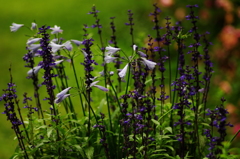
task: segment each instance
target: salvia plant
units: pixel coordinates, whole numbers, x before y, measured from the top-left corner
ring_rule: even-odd
[[[18,144],[12,158],[34,159],[39,158],[74,158],[139,159],[155,159],[162,158],[166,159],[205,158],[215,159],[220,158],[238,158],[237,154],[230,153],[230,146],[233,139],[226,141],[227,127],[234,126],[226,121],[228,112],[224,107],[225,98],[219,99],[219,105],[215,106],[208,105],[211,78],[214,72],[208,48],[212,45],[207,38],[208,32],[201,33],[197,26],[199,18],[195,14],[194,9],[199,5],[188,5],[189,13],[186,17],[189,28],[184,28],[181,21],[173,25],[169,16],[160,22],[159,16],[162,12],[155,3],[150,14],[154,27],[149,29],[152,35],[148,35],[146,44],[136,45],[134,28],[135,24],[134,14],[131,10],[127,10],[128,21],[124,24],[131,40],[129,49],[123,50],[119,44],[117,28],[114,23],[118,18],[111,17],[109,26],[101,24],[98,11],[94,5],[88,16],[95,18],[95,23],[91,26],[83,25],[83,35],[81,39],[65,40],[60,36],[63,31],[59,26],[50,27],[45,25],[39,27],[34,21],[29,28],[33,33],[26,43],[26,53],[23,58],[29,70],[26,74],[34,92],[32,96],[24,92],[22,103],[17,95],[16,85],[10,69],[10,81],[0,98],[5,108],[4,112],[15,133]],[[13,33],[26,25],[13,23],[10,29]],[[103,27],[110,27],[111,37],[103,37]],[[98,37],[94,39],[89,32],[91,28],[96,29]],[[68,73],[73,74],[74,85],[69,85]],[[78,56],[82,56],[81,61],[74,60]],[[84,70],[78,70],[80,64]],[[45,94],[41,94],[41,90],[45,90]],[[105,38],[109,42],[104,42]]]

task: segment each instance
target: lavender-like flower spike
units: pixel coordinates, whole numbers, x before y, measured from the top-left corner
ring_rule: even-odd
[[[125,76],[128,69],[128,65],[130,64],[127,64],[118,74],[120,78],[126,77]]]
[[[11,32],[15,32],[23,26],[24,26],[24,24],[20,24],[12,23],[12,27],[11,25],[10,28]]]
[[[146,59],[146,58],[141,57],[142,61],[142,63],[146,66],[151,70],[153,70],[155,67],[156,63]]]
[[[65,94],[73,87],[69,87],[63,90],[59,93],[56,95],[56,98],[54,102],[57,104],[61,102],[66,98],[71,95],[69,94]]]
[[[59,28],[56,24],[53,28],[49,28],[52,30],[51,34],[55,34],[62,33],[64,31],[60,29],[60,26]]]
[[[42,66],[40,67],[44,69],[44,74],[43,79],[44,77],[44,82],[41,84],[46,86],[47,93],[50,96],[45,99],[49,100],[49,104],[54,107],[51,109],[51,113],[55,116],[57,115],[57,111],[55,110],[54,103],[55,98],[54,91],[54,90],[56,87],[53,82],[53,78],[57,76],[57,75],[52,72],[52,67],[56,65],[54,62],[56,62],[55,61],[51,52],[51,48],[49,45],[49,39],[50,35],[47,32],[47,30],[51,27],[42,26],[39,30],[40,32],[38,33],[42,35],[42,38],[40,42],[41,44],[41,51],[39,51],[39,53],[41,56],[43,60],[40,64]]]

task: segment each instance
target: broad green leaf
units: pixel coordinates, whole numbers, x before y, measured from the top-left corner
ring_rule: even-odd
[[[94,148],[95,147],[89,147],[85,149],[86,154],[88,159],[92,159],[93,158]]]
[[[160,124],[157,120],[153,119],[151,119],[153,123],[154,123],[159,126]]]
[[[205,143],[205,137],[201,135],[199,135],[199,140],[200,148],[202,149],[206,146]]]
[[[142,147],[138,148],[138,152],[141,152],[142,150],[145,146],[140,146]]]
[[[166,127],[165,130],[169,131],[172,135],[172,128],[170,127]]]
[[[49,139],[54,129],[51,127],[52,128],[48,128],[47,131],[47,136]]]
[[[207,127],[209,127],[211,126],[207,123],[200,123],[203,125]]]
[[[82,157],[85,158],[86,157],[83,150],[81,146],[77,145],[73,145],[73,147],[75,147],[77,151],[79,151]]]
[[[168,145],[164,145],[164,147],[166,147],[173,151],[174,151],[174,148],[173,147]]]

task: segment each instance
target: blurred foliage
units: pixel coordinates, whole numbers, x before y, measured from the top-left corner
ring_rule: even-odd
[[[86,23],[90,25],[94,23],[94,19],[87,14],[91,9],[94,3],[101,14],[99,14],[103,28],[103,33],[104,37],[110,37],[109,29],[110,17],[116,17],[115,21],[118,41],[121,48],[128,48],[130,43],[129,31],[123,23],[128,22],[127,10],[131,9],[134,14],[135,27],[134,34],[139,38],[135,40],[137,44],[144,44],[146,40],[147,35],[151,33],[151,29],[153,25],[148,15],[153,9],[152,4],[157,2],[162,10],[161,16],[162,22],[162,26],[166,26],[164,18],[167,16],[171,17],[172,25],[174,25],[176,21],[180,21],[184,20],[189,11],[186,5],[193,4],[192,0],[152,0],[148,1],[144,0],[127,0],[129,1],[117,0],[113,1],[109,0],[72,0],[67,2],[62,0],[54,1],[37,1],[25,0],[19,1],[9,0],[4,2],[0,5],[1,15],[0,13],[1,24],[0,31],[1,39],[0,50],[1,60],[0,64],[1,72],[1,76],[0,89],[5,88],[9,81],[8,68],[11,63],[12,67],[14,81],[18,86],[17,90],[23,94],[23,90],[27,92],[32,92],[32,88],[28,88],[29,82],[26,78],[26,73],[28,69],[24,67],[24,63],[21,57],[26,53],[25,46],[28,36],[25,36],[26,30],[22,31],[20,30],[15,33],[11,33],[9,27],[13,22],[30,26],[31,22],[35,21],[39,25],[47,25],[51,26],[58,25],[64,30],[64,39],[82,39],[82,25]],[[232,131],[237,132],[240,127],[239,111],[240,103],[239,97],[240,91],[240,84],[239,80],[240,70],[238,63],[240,56],[239,50],[240,24],[240,0],[203,0],[198,2],[199,8],[195,11],[200,18],[199,23],[199,30],[204,32],[209,30],[210,34],[209,39],[214,45],[211,48],[211,55],[214,60],[215,74],[212,80],[211,96],[209,97],[213,102],[213,107],[219,100],[224,95],[228,103],[227,108],[230,113],[230,122],[235,125]],[[0,145],[0,158],[8,158],[12,153],[16,143],[12,142],[14,136],[4,115],[1,115],[0,143],[5,143]],[[3,109],[1,106],[0,110],[2,113]],[[92,34],[96,34],[95,30]]]

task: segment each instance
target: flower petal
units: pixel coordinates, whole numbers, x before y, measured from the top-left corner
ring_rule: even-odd
[[[72,42],[78,46],[80,46],[82,43],[82,41],[75,40],[71,40],[71,42]]]
[[[65,95],[72,87],[69,87],[63,90],[55,96],[58,98],[59,98]]]
[[[99,81],[94,81],[96,82],[92,82],[90,85],[90,87],[91,87],[97,84]]]
[[[145,57],[146,59],[147,55],[146,54],[140,51],[136,52],[142,57]]]
[[[33,51],[31,52],[35,52],[40,48],[40,44],[32,44],[26,48],[29,48],[27,49]]]
[[[120,50],[120,48],[116,48],[111,46],[109,46],[105,48],[107,51],[105,54],[109,56],[111,56],[115,54],[116,52]]]
[[[33,22],[32,21],[31,30],[37,29],[37,24]]]
[[[63,44],[63,45],[67,50],[71,51],[73,47],[70,41],[68,41]]]
[[[86,56],[87,58],[87,54],[83,49],[82,52],[85,58]]]
[[[134,44],[133,47],[133,49],[135,52],[138,48],[138,46]]]
[[[20,28],[23,26],[24,26],[24,24],[20,24],[12,23],[12,26],[10,26],[10,30],[11,32],[15,32]]]
[[[55,103],[57,104],[61,102],[66,98],[70,96],[70,94],[66,94],[60,97],[55,99],[54,102]]]
[[[64,61],[65,60],[59,60],[54,62],[55,64],[56,65],[57,65]]]
[[[144,61],[142,61],[144,65],[148,67],[148,68],[152,70],[153,68],[154,70],[154,68],[156,64],[156,63],[146,59],[146,58],[141,57],[141,59]]]
[[[110,91],[108,89],[102,86],[98,85],[94,85],[94,87],[96,87],[103,91],[108,92],[106,91]]]
[[[56,24],[53,28],[49,28],[52,30],[51,34],[63,33],[62,32],[64,31],[60,29],[60,26],[59,28]]]
[[[30,38],[29,40],[28,38],[27,45],[30,45],[41,40],[41,38]]]
[[[127,64],[118,74],[120,78],[121,78],[125,77],[128,67],[129,64]]]
[[[37,74],[41,68],[41,66],[37,66],[35,67],[32,69],[31,69],[27,72],[28,76],[28,77],[32,77],[33,76],[33,72],[36,76]]]
[[[115,61],[113,60],[117,59],[117,57],[105,56],[104,59],[105,63],[109,63]]]
[[[64,48],[64,45],[60,45],[53,42],[49,42],[51,43],[49,44],[52,48],[52,52],[54,53],[61,49],[63,46]]]

